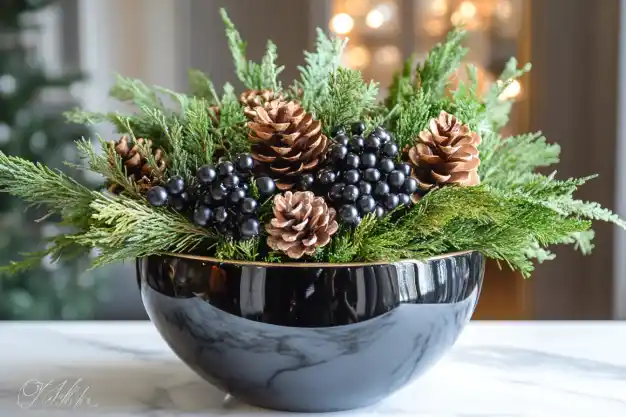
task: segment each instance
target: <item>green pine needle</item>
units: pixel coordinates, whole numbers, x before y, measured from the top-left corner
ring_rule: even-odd
[[[266,53],[262,59],[261,65],[246,59],[246,43],[241,37],[235,26],[226,13],[225,9],[220,9],[220,13],[226,29],[226,35],[235,66],[235,72],[240,81],[249,89],[259,90],[268,89],[275,91],[280,91],[282,87],[278,77],[285,67],[274,64],[277,58],[277,52],[276,45],[272,42],[268,40]]]

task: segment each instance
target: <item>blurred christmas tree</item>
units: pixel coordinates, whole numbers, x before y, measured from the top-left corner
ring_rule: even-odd
[[[80,78],[80,74],[64,75],[50,74],[44,67],[37,51],[31,44],[33,37],[43,36],[32,18],[55,2],[48,0],[1,0],[0,5],[0,149],[5,153],[44,163],[63,170],[61,160],[75,160],[73,141],[90,133],[81,126],[67,124],[61,113],[75,104],[70,101],[69,88]],[[83,273],[88,264],[87,256],[77,257],[75,262],[53,264],[44,261],[38,268],[10,277],[0,276],[0,319],[59,319],[88,318],[92,316],[97,299],[97,293],[92,274]],[[61,232],[44,213],[36,208],[28,208],[16,199],[0,193],[0,265],[6,265],[22,253],[40,250],[39,244],[47,238]],[[44,100],[44,95],[55,99]]]

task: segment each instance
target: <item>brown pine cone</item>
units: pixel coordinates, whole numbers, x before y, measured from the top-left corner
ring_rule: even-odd
[[[266,103],[275,100],[283,100],[284,98],[283,93],[277,93],[271,90],[268,89],[264,90],[247,90],[240,94],[240,102],[243,106],[247,108],[252,109],[257,106],[262,106]]]
[[[280,190],[288,190],[292,188],[302,174],[313,170],[324,161],[329,142],[326,136],[322,134],[321,123],[303,109],[298,102],[278,99],[268,102],[263,106],[249,107],[245,109],[245,113],[249,120],[249,139],[252,143],[252,157],[259,162],[258,169],[262,172],[274,178],[277,186]]]
[[[107,151],[109,163],[114,167],[116,154],[120,156],[126,170],[129,179],[137,184],[142,191],[146,191],[151,187],[160,182],[167,166],[163,150],[159,148],[152,149],[152,141],[141,138],[137,139],[135,143],[131,143],[128,137],[124,136],[117,141],[109,142]],[[108,187],[109,191],[115,194],[119,194],[123,191],[123,187],[117,183],[109,182]],[[143,153],[143,150],[151,152],[154,158],[155,165],[153,167]]]
[[[272,249],[281,251],[287,254],[290,258],[299,259],[305,254],[312,255],[318,247],[322,247],[328,244],[332,235],[337,232],[338,226],[335,209],[327,206],[322,197],[317,197],[311,192],[294,192],[288,191],[283,194],[275,195],[273,203],[273,212],[275,217],[265,227],[268,234],[267,243]]]
[[[464,124],[452,115],[442,111],[438,118],[431,119],[429,128],[421,132],[416,139],[415,145],[407,150],[409,160],[413,166],[413,174],[416,178],[420,189],[425,191],[437,186],[456,184],[463,186],[472,186],[480,184],[477,169],[480,163],[479,154],[477,147],[481,142],[481,138],[476,132],[472,132],[468,125]]]

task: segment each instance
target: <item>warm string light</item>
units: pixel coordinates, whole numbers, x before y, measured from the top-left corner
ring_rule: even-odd
[[[517,99],[521,95],[522,89],[520,82],[517,80],[513,80],[501,93],[498,98],[503,101]],[[498,83],[501,85],[501,81]]]
[[[354,20],[349,14],[345,13],[339,13],[332,17],[330,23],[330,27],[332,31],[338,34],[348,34],[353,29],[354,25]]]

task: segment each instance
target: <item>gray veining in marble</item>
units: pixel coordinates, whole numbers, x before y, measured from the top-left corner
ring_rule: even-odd
[[[330,415],[358,417],[390,416],[453,417],[626,417],[626,324],[612,323],[471,323],[448,355],[422,377],[407,387],[373,407]],[[150,322],[135,323],[0,323],[0,417],[48,416],[169,417],[232,416],[265,417],[290,414],[267,411],[248,406],[232,398],[225,400],[225,394],[204,381],[175,357]],[[36,382],[51,384],[35,398]]]

